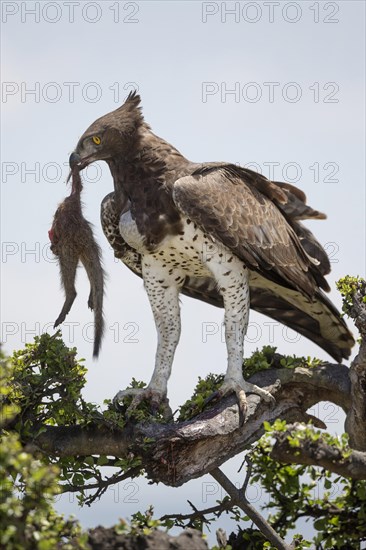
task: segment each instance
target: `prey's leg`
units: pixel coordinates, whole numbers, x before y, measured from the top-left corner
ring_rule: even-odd
[[[73,254],[68,254],[68,250],[67,252],[61,251],[59,255],[59,261],[62,285],[65,292],[65,302],[59,315],[54,324],[54,328],[55,328],[62,323],[69,312],[77,295],[75,287],[75,281],[78,262],[78,256]]]

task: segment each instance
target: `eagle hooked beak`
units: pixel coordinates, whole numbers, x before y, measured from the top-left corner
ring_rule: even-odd
[[[81,158],[79,154],[75,152],[72,152],[69,158],[70,173],[69,174],[66,181],[67,184],[70,180],[72,176],[74,169],[81,164]]]
[[[70,154],[69,160],[70,172],[67,181],[67,183],[70,179],[74,170],[77,169],[80,171],[86,167],[90,162],[90,160],[91,156],[85,157],[83,160],[80,155],[74,151]]]
[[[91,154],[87,156],[83,157],[82,157],[75,151],[73,152],[72,152],[69,158],[69,165],[72,172],[76,167],[80,170],[82,170],[91,163],[95,161],[96,160],[100,160],[102,159],[96,158],[94,153]]]
[[[71,170],[73,170],[77,165],[81,163],[81,158],[79,154],[75,152],[72,152],[69,158],[69,165]]]

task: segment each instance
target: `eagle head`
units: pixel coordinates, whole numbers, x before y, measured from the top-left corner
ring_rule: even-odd
[[[143,117],[139,105],[142,99],[135,91],[130,93],[122,106],[98,119],[90,125],[81,137],[75,149],[70,155],[69,162],[72,171],[76,166],[81,170],[93,162],[101,160],[128,160],[133,154],[139,135],[138,129],[143,125]]]

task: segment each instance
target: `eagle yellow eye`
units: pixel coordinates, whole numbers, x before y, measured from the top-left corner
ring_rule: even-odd
[[[101,141],[101,138],[98,136],[93,136],[92,138],[93,142],[97,145],[100,145]]]

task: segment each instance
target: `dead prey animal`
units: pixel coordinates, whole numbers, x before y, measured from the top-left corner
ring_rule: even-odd
[[[81,200],[82,184],[79,171],[76,167],[71,173],[72,177],[72,189],[70,195],[60,204],[55,213],[51,229],[49,231],[52,252],[57,256],[60,269],[61,282],[65,292],[65,301],[61,311],[54,324],[54,328],[61,324],[70,310],[76,297],[75,283],[76,273],[79,261],[83,264],[90,282],[90,292],[88,300],[88,307],[94,311],[94,339],[93,356],[98,358],[104,330],[103,306],[104,284],[104,273],[101,262],[101,250],[94,237],[90,223],[83,217]]]

